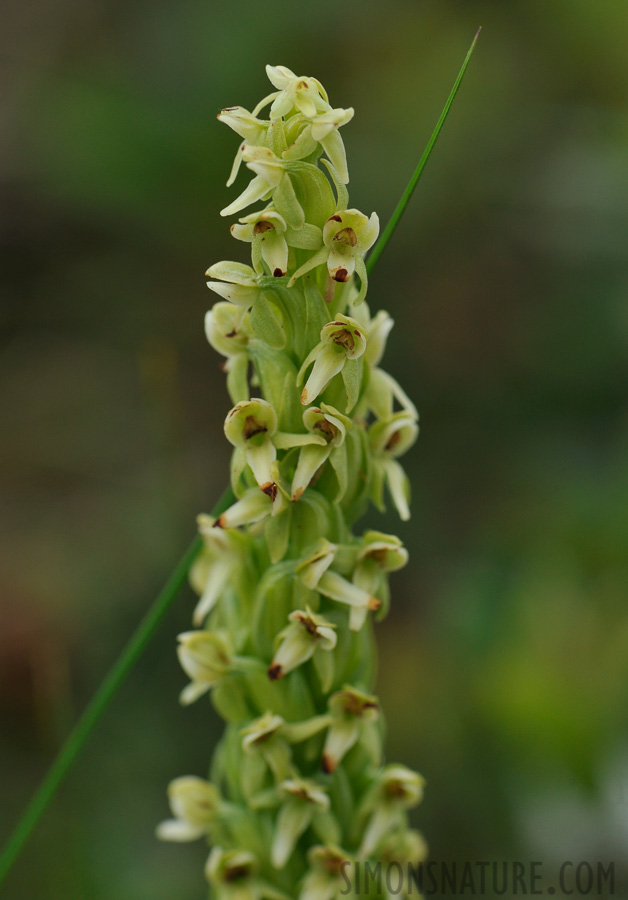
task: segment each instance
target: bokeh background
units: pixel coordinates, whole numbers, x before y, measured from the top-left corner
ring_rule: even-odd
[[[246,258],[217,213],[235,194],[224,186],[237,138],[214,119],[222,105],[252,105],[268,91],[263,65],[281,63],[323,80],[335,105],[355,106],[357,116],[343,132],[349,154],[352,204],[386,221],[431,131],[477,25],[485,30],[453,111],[403,224],[372,277],[369,300],[396,318],[386,362],[420,406],[423,433],[406,460],[413,484],[413,518],[406,526],[372,512],[369,524],[399,532],[412,554],[409,568],[395,576],[393,612],[380,628],[379,694],[387,711],[389,755],[425,773],[427,796],[416,817],[437,860],[541,859],[549,869],[556,861],[614,859],[618,881],[628,866],[628,363],[628,3],[582,0],[424,0],[212,4],[204,0],[24,0],[5,8],[2,40],[1,221],[4,262],[1,326],[0,838],[5,837],[68,730],[192,536],[195,514],[210,509],[224,486],[229,458],[221,424],[229,404],[218,359],[204,340],[205,268],[221,258]],[[176,699],[185,679],[175,658],[175,635],[188,627],[193,598],[186,590],[102,723],[6,884],[6,900],[195,900],[204,896],[202,845],[160,845],[153,837],[154,824],[166,815],[165,786],[176,775],[203,772],[220,727],[207,702],[182,710]]]

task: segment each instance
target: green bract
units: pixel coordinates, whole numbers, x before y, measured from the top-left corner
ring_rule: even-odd
[[[426,853],[422,837],[408,828],[408,809],[422,800],[423,778],[401,765],[382,766],[382,724],[374,684],[373,616],[382,617],[389,605],[388,573],[406,565],[408,555],[398,538],[374,530],[356,537],[351,529],[372,500],[381,509],[386,485],[401,519],[409,516],[409,483],[398,459],[414,442],[418,434],[417,411],[399,384],[380,367],[393,321],[384,310],[372,316],[366,303],[367,277],[364,256],[378,238],[378,218],[349,207],[347,159],[339,129],[353,118],[353,109],[332,108],[319,81],[270,65],[266,71],[275,89],[251,112],[241,107],[226,108],[218,116],[242,138],[228,184],[234,183],[243,162],[253,177],[221,215],[232,215],[261,200],[263,205],[231,226],[233,238],[250,245],[251,263],[220,261],[208,268],[209,288],[220,296],[204,320],[208,341],[226,360],[227,385],[233,407],[225,412],[224,434],[232,445],[231,482],[236,501],[216,519],[202,515],[197,519],[204,546],[191,571],[191,583],[199,596],[191,630],[179,636],[178,658],[190,681],[180,698],[187,705],[207,692],[227,727],[214,756],[208,781],[194,776],[174,779],[168,791],[173,817],[158,826],[159,838],[178,841],[206,838],[212,848],[205,870],[212,898],[236,900],[333,900],[347,894],[343,867],[360,862],[418,863]]]

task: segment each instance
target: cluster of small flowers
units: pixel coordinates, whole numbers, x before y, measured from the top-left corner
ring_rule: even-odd
[[[401,765],[382,765],[382,726],[377,698],[371,694],[376,663],[370,610],[384,616],[389,604],[388,573],[405,565],[408,554],[397,537],[370,530],[356,538],[350,528],[372,500],[381,510],[386,486],[402,520],[409,517],[407,478],[397,459],[417,439],[417,410],[396,381],[379,367],[393,319],[384,311],[372,317],[364,301],[368,276],[363,256],[378,238],[379,220],[348,207],[348,171],[340,127],[350,121],[354,110],[331,108],[324,87],[313,77],[296,77],[288,68],[267,66],[267,75],[276,89],[251,112],[239,107],[224,109],[218,117],[242,137],[228,185],[234,182],[242,161],[255,175],[244,191],[221,215],[231,215],[260,200],[267,205],[230,228],[234,237],[251,244],[252,266],[224,260],[208,269],[209,287],[223,298],[205,316],[208,342],[226,359],[227,387],[234,406],[225,419],[225,435],[232,445],[231,483],[237,501],[216,519],[202,514],[197,521],[205,546],[190,575],[200,597],[192,620],[197,629],[179,635],[179,659],[190,680],[180,698],[186,705],[210,690],[214,706],[226,722],[226,731],[214,755],[209,781],[192,776],[175,779],[168,789],[173,818],[159,825],[160,838],[181,841],[207,836],[212,846],[205,872],[217,899],[329,900],[346,893],[342,864],[358,860],[418,862],[426,855],[422,837],[408,828],[407,811],[423,797],[423,778]],[[270,104],[268,120],[257,117]]]

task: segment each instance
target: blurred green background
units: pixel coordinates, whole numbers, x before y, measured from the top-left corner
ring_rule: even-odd
[[[406,461],[413,483],[413,518],[406,526],[372,512],[368,524],[400,533],[411,553],[411,565],[393,580],[393,612],[380,629],[379,693],[387,712],[389,756],[422,771],[429,784],[416,818],[436,859],[615,859],[618,882],[628,867],[628,353],[628,3],[582,0],[425,0],[213,4],[199,0],[25,0],[4,10],[1,168],[3,272],[0,363],[0,482],[2,491],[0,613],[0,839],[6,835],[73,722],[193,534],[195,513],[209,510],[225,484],[229,456],[221,425],[229,404],[218,358],[204,341],[203,316],[211,302],[202,273],[219,258],[246,258],[217,212],[237,194],[224,188],[237,138],[214,119],[222,105],[252,105],[269,90],[263,65],[282,64],[322,79],[335,106],[355,106],[355,119],[343,132],[350,160],[352,204],[387,220],[424,145],[478,24],[485,28],[461,92],[411,207],[371,281],[370,302],[397,319],[385,362],[420,406],[423,433]],[[176,699],[186,680],[175,658],[175,635],[188,627],[194,600],[186,590],[97,732],[6,884],[6,900],[195,900],[204,896],[202,845],[160,845],[152,832],[167,812],[165,784],[180,773],[203,774],[221,725],[206,702],[182,710]]]

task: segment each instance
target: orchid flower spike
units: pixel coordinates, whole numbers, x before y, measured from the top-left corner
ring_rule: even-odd
[[[370,312],[365,257],[378,237],[379,220],[351,207],[348,193],[349,171],[341,130],[353,120],[354,109],[332,104],[321,82],[280,65],[266,67],[274,90],[250,110],[239,105],[223,109],[217,117],[237,134],[238,145],[228,185],[246,168],[249,181],[220,215],[239,215],[230,232],[248,259],[216,261],[205,273],[215,302],[204,318],[207,341],[220,356],[231,401],[223,429],[231,450],[230,477],[234,499],[221,514],[197,516],[200,548],[189,573],[197,599],[190,609],[193,629],[179,634],[177,654],[189,681],[179,697],[185,706],[204,696],[227,724],[209,769],[209,780],[186,775],[171,782],[167,794],[172,816],[157,826],[158,837],[176,842],[204,838],[212,847],[204,869],[212,898],[219,900],[338,900],[346,891],[347,865],[414,862],[425,857],[425,842],[409,825],[408,810],[422,799],[423,777],[399,764],[384,765],[382,714],[375,691],[376,655],[373,629],[390,604],[389,575],[407,563],[408,553],[396,536],[366,529],[360,538],[353,528],[370,503],[382,509],[386,489],[402,519],[409,518],[409,483],[399,461],[418,436],[418,414],[410,398],[382,365],[393,322],[386,311]]]

